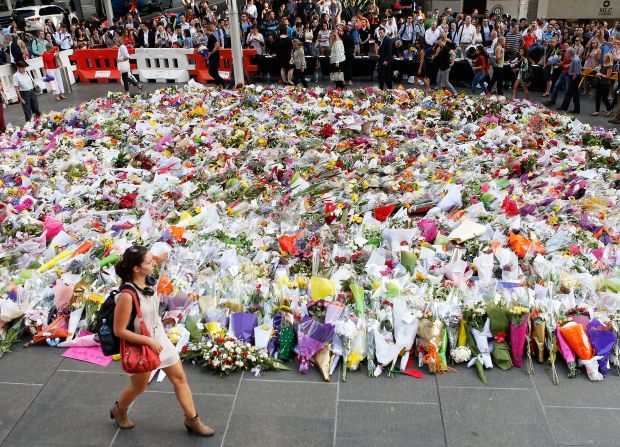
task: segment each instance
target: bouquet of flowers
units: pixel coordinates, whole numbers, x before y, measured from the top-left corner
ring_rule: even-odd
[[[510,324],[509,328],[510,334],[511,354],[512,364],[520,369],[522,365],[523,353],[528,332],[529,318],[529,308],[518,304],[514,304],[508,310],[510,317]],[[527,357],[531,360],[531,355]]]
[[[203,369],[207,369],[217,373],[221,376],[227,375],[240,370],[254,370],[258,372],[269,369],[282,370],[291,370],[275,359],[271,358],[265,350],[260,350],[253,346],[249,343],[235,337],[227,336],[229,337],[218,337],[202,342],[195,343],[191,342],[184,347],[181,354],[182,359],[201,366]]]
[[[485,302],[478,301],[470,305],[464,306],[463,311],[464,320],[466,321],[467,331],[467,346],[469,347],[472,357],[468,363],[468,367],[475,366],[480,379],[483,383],[488,384],[488,381],[484,372],[484,368],[492,368],[492,362],[489,347],[488,338],[492,337],[490,330],[490,321],[487,316]]]
[[[310,317],[305,317],[297,326],[297,346],[300,362],[299,372],[306,373],[308,370],[310,361],[315,354],[332,339],[334,332],[334,326],[330,324],[326,324],[320,323]]]
[[[507,339],[510,323],[510,318],[508,310],[502,303],[497,304],[489,304],[486,309],[490,322],[490,330],[493,335],[494,343],[492,357],[496,365],[503,370],[508,370],[512,368],[511,354],[509,351]]]

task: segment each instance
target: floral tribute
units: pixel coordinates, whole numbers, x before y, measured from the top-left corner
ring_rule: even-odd
[[[221,374],[250,369],[256,374],[287,365],[307,374],[316,369],[326,381],[338,374],[403,375],[416,379],[466,368],[486,383],[494,379],[489,369],[523,368],[532,373],[536,363],[550,365],[549,379],[556,383],[581,373],[596,381],[618,373],[620,305],[620,136],[523,101],[407,90],[380,91],[373,88],[342,91],[251,86],[235,91],[219,91],[190,82],[187,86],[164,88],[148,96],[125,97],[115,94],[44,116],[40,121],[0,134],[0,355],[20,340],[53,346],[97,345],[92,330],[98,306],[116,285],[113,266],[134,242],[148,246],[156,261],[157,290],[168,337],[185,359]]]

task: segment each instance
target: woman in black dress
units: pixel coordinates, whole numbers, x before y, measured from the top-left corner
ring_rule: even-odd
[[[294,85],[292,80],[294,68],[290,62],[293,49],[292,39],[288,37],[288,31],[286,25],[282,25],[280,28],[280,34],[279,39],[280,43],[277,54],[278,65],[280,68],[281,79],[284,84]]]

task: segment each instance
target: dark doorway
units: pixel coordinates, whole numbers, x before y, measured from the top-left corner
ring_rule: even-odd
[[[464,0],[463,3],[463,12],[466,14],[470,14],[475,9],[477,9],[480,15],[482,15],[486,9],[486,0]]]

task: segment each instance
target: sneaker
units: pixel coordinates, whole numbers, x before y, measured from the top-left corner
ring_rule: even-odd
[[[486,91],[488,90],[488,84],[487,82],[483,82],[485,92]]]
[[[410,76],[408,79],[408,83],[410,84],[414,84],[415,80],[415,77],[414,76]]]

